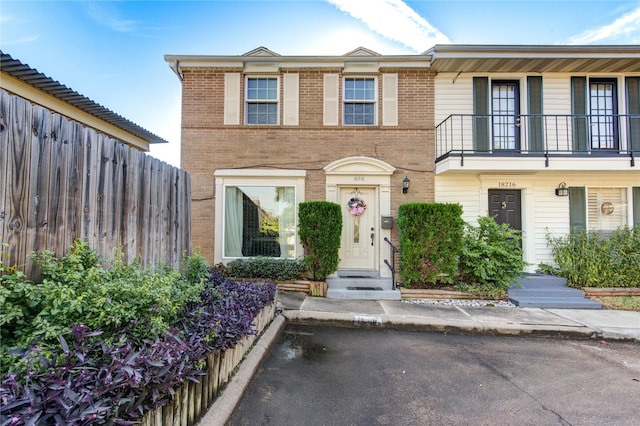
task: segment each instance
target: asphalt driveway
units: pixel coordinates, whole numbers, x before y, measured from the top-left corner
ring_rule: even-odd
[[[640,344],[634,343],[532,339],[528,338],[467,336],[379,329],[358,329],[288,325],[277,344],[258,372],[230,420],[231,425],[448,425],[471,424],[566,425],[637,424],[640,416]]]

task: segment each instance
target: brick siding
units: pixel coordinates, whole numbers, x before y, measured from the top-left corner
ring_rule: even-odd
[[[323,125],[323,75],[327,73],[339,73],[340,69],[299,69],[286,71],[299,73],[299,126],[227,126],[223,125],[224,103],[224,73],[229,72],[242,72],[242,69],[188,68],[183,70],[182,120],[182,168],[191,173],[193,206],[192,217],[193,246],[200,248],[203,255],[212,263],[214,256],[214,227],[215,213],[214,172],[218,169],[249,168],[278,168],[307,170],[305,200],[325,200],[325,175],[322,167],[338,159],[351,156],[373,157],[391,164],[397,169],[391,178],[391,207],[394,217],[401,202],[434,201],[434,74],[428,69],[381,69],[379,73],[398,73],[398,126],[375,126],[351,127]],[[400,190],[405,174],[411,179],[411,188],[408,194],[402,194]],[[378,117],[382,117],[382,105],[378,102]],[[382,95],[379,83],[379,101]],[[282,118],[282,101],[279,112]]]

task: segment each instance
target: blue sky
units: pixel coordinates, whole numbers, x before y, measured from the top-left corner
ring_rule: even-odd
[[[640,0],[626,1],[457,1],[348,0],[246,1],[59,1],[1,0],[0,5],[0,47],[2,51],[169,141],[169,145],[153,146],[151,154],[174,165],[179,166],[181,84],[162,57],[167,54],[240,55],[261,45],[283,55],[340,55],[362,46],[383,54],[422,53],[437,43],[476,44],[640,44]]]

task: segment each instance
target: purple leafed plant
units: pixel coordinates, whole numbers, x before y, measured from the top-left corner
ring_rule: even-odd
[[[0,389],[0,425],[45,424],[113,424],[124,425],[133,424],[147,411],[158,407],[167,401],[177,387],[185,381],[197,382],[203,371],[207,352],[214,350],[224,350],[234,346],[242,337],[257,333],[251,323],[261,309],[273,303],[276,290],[276,284],[227,281],[222,275],[214,272],[202,293],[200,302],[189,304],[173,328],[154,340],[141,340],[124,328],[111,337],[82,325],[75,325],[66,336],[60,336],[60,351],[50,357],[41,356],[36,345],[25,353],[23,359],[30,367],[24,375],[8,374],[3,380]]]

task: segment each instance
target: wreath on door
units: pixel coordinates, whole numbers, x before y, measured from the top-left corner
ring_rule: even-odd
[[[353,197],[347,202],[347,206],[351,215],[358,216],[362,215],[365,211],[367,207],[366,203],[362,199],[357,197]]]

